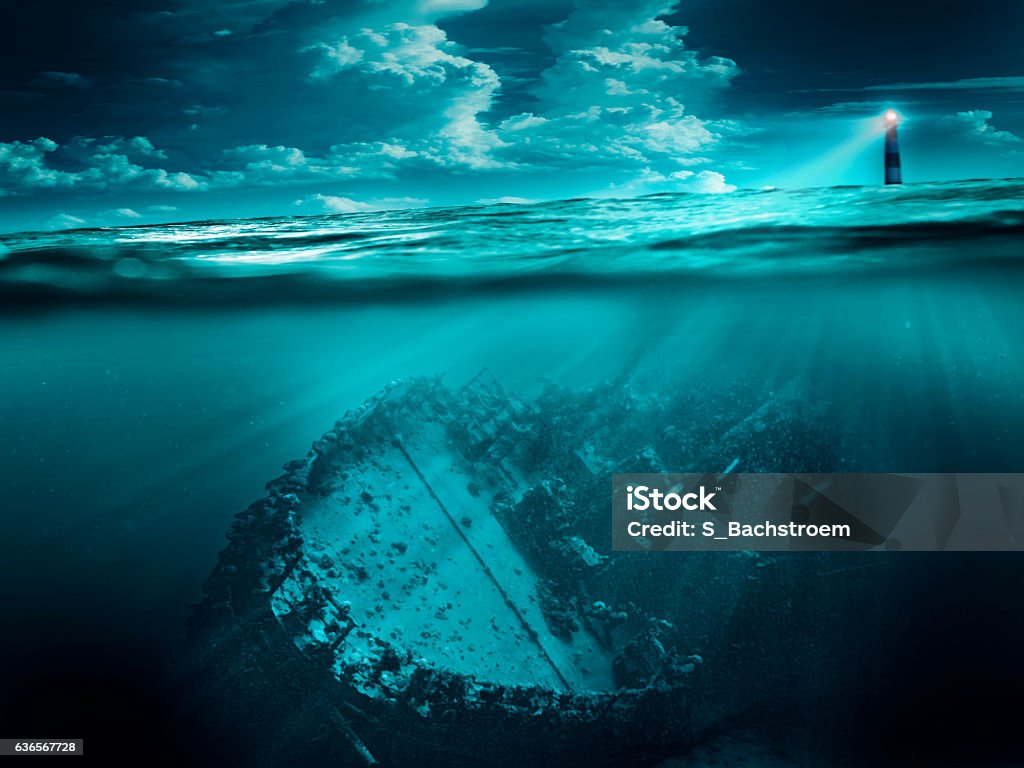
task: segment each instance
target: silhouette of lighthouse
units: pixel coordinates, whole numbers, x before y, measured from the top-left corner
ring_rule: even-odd
[[[901,161],[898,139],[899,114],[894,110],[890,109],[885,114],[886,127],[885,142],[885,185],[902,184]]]

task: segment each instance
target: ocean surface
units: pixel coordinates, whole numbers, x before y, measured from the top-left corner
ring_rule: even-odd
[[[726,196],[663,193],[630,200],[581,199],[524,205],[421,209],[354,214],[194,222],[179,224],[0,235],[0,296],[8,303],[130,302],[203,304],[211,301],[251,303],[377,301],[389,296],[411,299],[464,290],[558,287],[570,290],[591,285],[649,284],[664,281],[741,281],[788,278],[862,278],[913,275],[930,280],[963,269],[1018,269],[1018,255],[1010,246],[1024,228],[1024,180],[1009,180],[827,189],[742,191]]]
[[[547,380],[580,390],[608,381],[642,394],[686,392],[694,414],[688,426],[700,445],[740,434],[737,471],[1024,471],[1024,180],[704,195],[662,194],[631,200],[585,200],[0,235],[0,591],[5,618],[0,651],[7,665],[0,720],[31,731],[44,716],[57,736],[124,729],[140,742],[167,738],[160,725],[170,694],[164,667],[179,645],[188,611],[215,560],[232,517],[264,492],[262,487],[338,418],[395,379],[441,373],[455,386],[487,367],[507,389],[531,398]],[[1017,646],[1024,637],[1024,568],[1011,556],[905,555],[866,589],[883,591],[897,620],[875,626],[880,637],[899,625],[879,674],[897,659],[910,670],[898,697],[871,694],[890,726],[921,707],[941,726],[949,712],[929,710],[930,670],[1001,727],[1004,698],[992,686],[1024,674]],[[759,626],[754,614],[749,630],[781,644],[786,627]],[[779,422],[801,439],[777,450],[770,441]],[[727,459],[705,450],[678,470],[713,470],[700,463]],[[946,747],[966,744],[951,728]]]

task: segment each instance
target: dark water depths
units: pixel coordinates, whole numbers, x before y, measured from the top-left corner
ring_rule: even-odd
[[[660,196],[634,201],[585,202],[4,236],[0,242],[0,544],[7,685],[0,699],[0,721],[16,724],[10,735],[76,736],[125,728],[141,741],[166,743],[160,724],[168,694],[164,670],[233,516],[262,494],[263,485],[337,418],[393,379],[442,372],[456,386],[487,366],[508,389],[530,396],[545,378],[580,389],[611,379],[642,393],[692,391],[695,430],[707,441],[736,429],[750,434],[751,451],[739,457],[738,471],[1024,471],[1024,271],[1024,183],[983,183],[741,194],[726,197]],[[874,677],[858,704],[864,727],[897,755],[917,729],[944,728],[943,748],[970,752],[981,742],[951,728],[957,706],[992,724],[990,758],[1006,758],[1010,681],[1022,682],[1024,564],[1011,555],[906,555],[858,588],[884,596],[885,616],[875,627]],[[776,455],[757,438],[766,418],[791,420],[815,435],[803,452]],[[752,614],[748,630],[783,648],[788,641],[785,627],[761,625]],[[807,604],[801,610],[842,615],[842,605]],[[942,752],[921,736],[919,755]]]

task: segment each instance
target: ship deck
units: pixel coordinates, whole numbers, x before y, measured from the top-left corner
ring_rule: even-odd
[[[552,634],[540,610],[539,579],[490,510],[497,490],[514,491],[508,476],[484,477],[449,446],[443,425],[428,420],[392,443],[376,446],[356,464],[341,468],[330,494],[304,504],[300,522],[309,566],[317,583],[328,590],[336,604],[350,603],[354,626],[339,651],[352,658],[372,654],[378,637],[425,660],[428,664],[502,684],[536,685],[565,690],[613,690],[612,657],[587,630],[573,633],[569,642]]]

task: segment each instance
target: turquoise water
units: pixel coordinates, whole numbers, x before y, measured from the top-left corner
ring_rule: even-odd
[[[1024,226],[1024,180],[1010,180],[823,189],[743,191],[724,196],[666,193],[630,200],[574,200],[526,205],[425,209],[337,215],[219,221],[0,236],[0,296],[8,302],[136,300],[156,303],[226,301],[377,301],[389,294],[406,299],[470,288],[548,287],[700,280],[732,281],[814,277],[861,278],[913,273],[925,279],[962,268],[1019,269],[1019,252],[1013,250]]]
[[[1024,471],[1024,358],[1024,271],[1024,181],[793,191],[752,191],[723,196],[659,195],[645,198],[186,224],[0,236],[0,498],[1,598],[22,629],[6,635],[4,653],[24,672],[17,711],[31,712],[33,681],[66,679],[126,686],[159,685],[156,664],[174,647],[233,516],[262,494],[263,484],[345,412],[399,377],[442,373],[457,386],[486,366],[509,389],[530,397],[547,379],[579,389],[606,382],[677,403],[687,415],[677,469],[705,471],[738,462],[736,471]],[[80,690],[63,703],[69,717],[89,700]],[[84,658],[90,663],[53,667],[50,660]]]

